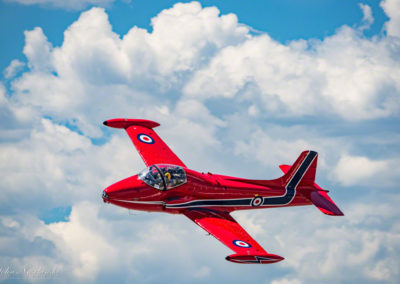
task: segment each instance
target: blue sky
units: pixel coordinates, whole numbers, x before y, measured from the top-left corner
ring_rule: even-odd
[[[0,191],[0,267],[18,271],[36,267],[57,272],[59,282],[108,283],[113,279],[119,282],[158,283],[166,279],[175,283],[211,283],[252,281],[258,283],[398,283],[400,279],[399,181],[400,143],[400,5],[398,0],[370,1],[223,1],[203,1],[199,2],[86,0],[66,1],[53,0],[37,1],[9,0],[0,2],[1,39],[0,126]],[[124,132],[103,127],[102,121],[115,117],[145,118],[160,122],[158,133],[187,165],[196,170],[257,179],[275,178],[281,174],[278,164],[292,164],[302,150],[311,149],[319,152],[317,183],[327,190],[345,214],[344,218],[332,218],[311,207],[237,212],[232,214],[254,238],[269,252],[284,256],[285,261],[269,266],[237,266],[224,260],[230,251],[182,216],[140,213],[130,214],[125,210],[102,203],[100,196],[105,187],[142,169],[144,165]],[[25,277],[21,283],[35,280]],[[41,282],[54,283],[53,278]]]

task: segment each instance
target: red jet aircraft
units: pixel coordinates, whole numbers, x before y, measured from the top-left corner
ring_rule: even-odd
[[[323,189],[314,183],[317,164],[318,153],[311,151],[303,151],[293,165],[280,165],[281,170],[285,173],[282,177],[271,180],[252,180],[208,173],[202,173],[189,169],[171,150],[152,129],[160,125],[152,121],[139,119],[113,119],[103,122],[106,126],[125,129],[144,162],[148,168],[138,174],[120,181],[108,187],[104,190],[102,198],[106,202],[129,209],[177,214],[183,214],[236,253],[225,257],[228,261],[239,263],[260,263],[264,264],[277,262],[283,260],[281,256],[267,253],[232,217],[230,213],[236,210],[259,209],[279,207],[310,205],[314,204],[317,208],[327,215],[342,216],[343,214],[327,194],[328,191]]]

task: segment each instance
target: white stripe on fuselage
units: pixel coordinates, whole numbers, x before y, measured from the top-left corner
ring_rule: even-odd
[[[112,201],[124,202],[129,203],[140,204],[144,204],[155,205],[159,204],[161,205],[165,203],[166,202],[160,201],[141,201],[125,200],[113,199]]]

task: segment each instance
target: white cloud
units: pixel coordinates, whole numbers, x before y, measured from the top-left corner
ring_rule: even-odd
[[[13,77],[19,72],[20,72],[25,65],[26,64],[16,59],[14,60],[12,60],[8,67],[5,69],[3,73],[5,78],[7,79],[11,79]]]
[[[258,102],[268,114],[276,116],[327,115],[336,114],[346,119],[352,120],[367,119],[399,115],[399,100],[398,93],[400,89],[399,82],[396,78],[400,75],[400,70],[397,63],[392,60],[392,48],[399,49],[397,41],[384,38],[378,42],[363,37],[357,30],[344,26],[338,30],[336,34],[320,42],[315,40],[307,42],[302,40],[285,45],[277,42],[266,35],[262,35],[249,39],[245,43],[223,49],[212,59],[209,65],[195,73],[192,79],[185,87],[184,91],[187,96],[202,98],[224,97],[234,99],[239,102]],[[245,92],[249,87],[251,92]]]
[[[36,212],[43,207],[39,202],[45,202],[48,208],[69,205],[80,200],[89,200],[100,201],[101,190],[110,184],[118,180],[134,174],[144,167],[138,155],[133,149],[129,140],[122,132],[112,138],[109,142],[102,146],[94,146],[88,138],[78,134],[63,126],[57,125],[46,119],[42,119],[42,121],[32,129],[30,134],[17,142],[13,141],[0,143],[0,156],[2,160],[8,162],[0,164],[1,172],[1,187],[3,194],[0,198],[1,206],[8,207],[11,211],[10,202],[16,202],[18,206]]]
[[[360,203],[354,202],[338,205],[345,211],[345,217],[332,217],[321,214],[316,208],[306,208],[276,209],[253,212],[242,212],[234,214],[242,216],[241,221],[242,225],[250,231],[249,222],[258,224],[264,229],[257,234],[257,240],[266,247],[267,251],[284,256],[285,260],[281,263],[284,268],[292,271],[277,279],[275,283],[311,283],[332,282],[337,283],[361,281],[379,281],[396,282],[399,276],[399,260],[395,252],[400,246],[400,239],[399,230],[392,227],[398,225],[399,210],[393,207],[398,201],[398,196],[392,195],[385,198],[385,204],[379,205],[380,209],[376,211],[372,209],[377,202]],[[363,219],[353,215],[355,211],[363,212]],[[388,264],[388,269],[384,268],[384,264]],[[365,221],[376,220],[372,223]]]
[[[76,125],[86,134],[98,138],[101,134],[95,124],[106,116],[130,116],[133,112],[139,115],[159,113],[162,107],[173,108],[173,104],[181,98],[180,93],[184,93],[187,99],[212,103],[213,98],[223,97],[235,104],[249,106],[249,114],[274,117],[313,115],[328,116],[334,114],[349,120],[358,120],[398,116],[400,108],[399,95],[400,85],[397,79],[400,75],[399,63],[395,54],[399,47],[396,41],[386,37],[369,39],[364,37],[359,30],[344,26],[335,34],[320,41],[293,41],[286,45],[276,42],[266,34],[252,37],[248,27],[238,23],[236,15],[230,14],[220,16],[217,7],[202,8],[198,2],[185,4],[179,3],[152,18],[153,32],[134,27],[123,37],[113,32],[104,9],[94,8],[81,14],[80,18],[66,30],[63,44],[59,47],[52,47],[39,27],[26,32],[26,45],[24,49],[31,70],[12,82],[13,101],[20,106],[28,106],[59,121],[68,121]],[[367,6],[362,6],[365,11],[365,17],[369,19]],[[92,98],[97,98],[94,106]]]
[[[11,217],[3,218],[1,223],[6,228],[8,245],[17,234],[20,244],[41,245],[41,252],[49,241],[54,245],[51,258],[36,255],[38,251],[22,260],[15,256],[10,259],[22,267],[30,263],[49,268],[57,267],[60,275],[69,281],[96,282],[107,282],[104,277],[118,273],[118,279],[129,279],[136,282],[158,282],[166,277],[171,277],[178,269],[181,273],[172,277],[178,281],[192,280],[201,283],[206,280],[216,283],[229,279],[228,274],[237,281],[243,281],[249,277],[241,268],[227,263],[223,257],[230,252],[213,238],[209,237],[186,218],[162,214],[131,216],[114,207],[94,205],[88,202],[80,202],[74,206],[69,221],[45,225],[32,217],[16,219]],[[344,218],[336,218],[323,215],[315,208],[280,209],[240,212],[234,214],[248,232],[271,253],[277,253],[287,258],[279,265],[273,267],[274,271],[284,269],[285,273],[273,277],[254,271],[252,279],[262,282],[274,280],[278,283],[318,283],[331,280],[333,276],[336,282],[357,281],[391,281],[399,278],[399,262],[397,255],[400,245],[399,231],[385,224],[389,223],[398,227],[398,210],[393,210],[393,204],[399,201],[397,197],[389,197],[385,210],[364,210],[373,206],[374,202],[363,204],[351,203]],[[364,219],[353,218],[353,211],[363,211]],[[378,225],[364,222],[371,219],[378,220]],[[152,270],[157,269],[157,274],[147,273],[149,265]]]
[[[158,282],[173,274],[173,269],[180,269],[181,273],[176,279],[198,279],[200,282],[210,276],[211,268],[205,265],[197,266],[193,261],[197,258],[190,255],[194,252],[204,254],[204,249],[208,250],[205,242],[194,247],[191,242],[186,241],[188,237],[192,240],[205,239],[203,234],[195,234],[191,221],[174,216],[167,216],[159,214],[153,218],[148,213],[144,213],[138,218],[124,214],[126,210],[119,210],[115,207],[101,206],[86,202],[79,202],[73,208],[68,221],[55,223],[47,225],[37,222],[28,231],[35,237],[54,243],[56,253],[53,257],[59,265],[60,276],[71,281],[106,283],[109,275],[117,275],[116,279],[130,279],[135,282]],[[145,268],[150,265],[159,272],[157,274],[149,273]],[[105,212],[115,212],[111,216]]]
[[[156,17],[152,19],[153,31],[151,35],[150,47],[159,60],[156,62],[161,73],[166,74],[175,71],[184,71],[199,67],[197,65],[208,61],[209,56],[225,46],[239,43],[249,37],[249,30],[246,26],[238,24],[238,20],[235,14],[231,14],[219,16],[219,10],[215,7],[202,8],[199,2],[193,2],[189,4],[176,3],[173,8],[164,10]]]
[[[359,6],[363,13],[363,17],[362,22],[363,20],[363,26],[362,24],[361,29],[367,29],[373,24],[374,20],[372,13],[372,10],[370,6],[366,4],[360,3],[359,2]]]
[[[205,60],[217,50],[227,45],[243,41],[248,37],[248,28],[237,23],[237,18],[232,14],[221,16],[215,7],[202,9],[198,2],[187,4],[177,4],[172,8],[161,13],[152,20],[154,32],[150,33],[134,26],[122,39],[112,31],[111,26],[103,9],[95,8],[83,13],[78,20],[66,30],[63,46],[53,48],[39,28],[26,32],[26,46],[24,50],[31,70],[12,83],[15,101],[20,105],[29,105],[56,119],[73,121],[84,133],[95,137],[101,135],[92,122],[103,120],[105,116],[113,116],[130,115],[134,112],[142,115],[146,112],[165,105],[169,99],[164,93],[177,90],[185,77],[184,72],[191,72],[203,64]],[[92,108],[93,104],[89,98],[96,97],[96,108]],[[174,39],[168,31],[175,30]],[[184,24],[185,20],[192,25]],[[195,27],[198,32],[192,32]]]
[[[282,278],[284,279],[275,280],[270,283],[273,284],[301,284],[302,282],[300,280],[296,279],[292,279]]]
[[[25,31],[25,45],[23,51],[28,60],[28,65],[33,72],[43,72],[50,71],[52,46],[48,41],[41,28],[37,27],[30,31]]]
[[[64,261],[71,265],[73,274],[79,279],[88,280],[93,281],[98,273],[100,268],[105,269],[115,266],[118,259],[117,249],[112,242],[108,242],[106,238],[108,225],[107,222],[97,219],[98,207],[86,202],[74,207],[69,218],[69,222],[62,222],[54,223],[40,229],[35,235],[52,241],[56,247],[61,259],[66,258]]]
[[[358,156],[353,156],[345,154],[341,156],[341,157],[332,174],[337,178],[339,182],[346,186],[351,185],[366,185],[371,184],[371,181],[375,181],[374,183],[384,182],[386,176],[386,172],[394,170],[390,166],[389,161],[375,161],[371,160],[366,157]]]
[[[381,7],[384,9],[385,13],[390,19],[385,25],[386,26],[386,30],[388,35],[396,37],[400,37],[400,2],[396,0],[385,0],[380,2]]]
[[[366,269],[365,272],[368,275],[373,279],[379,281],[389,281],[391,280],[391,276],[393,269],[394,271],[398,270],[396,266],[396,263],[392,260],[388,260],[386,261],[379,261],[376,265],[376,266],[371,269]]]
[[[323,177],[333,169],[342,154],[352,149],[352,142],[344,139],[331,137],[324,137],[311,127],[307,126],[303,127],[299,126],[289,127],[285,127],[267,124],[261,130],[259,126],[254,126],[246,131],[241,129],[249,122],[244,122],[243,126],[238,126],[243,134],[235,139],[234,153],[240,157],[249,161],[257,161],[259,164],[269,168],[274,175],[269,174],[268,176],[264,174],[263,178],[276,178],[282,174],[278,167],[281,164],[293,164],[302,151],[309,150],[313,150],[319,152],[317,178]]]

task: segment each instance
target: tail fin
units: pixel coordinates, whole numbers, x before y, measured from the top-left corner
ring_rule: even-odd
[[[317,165],[318,153],[314,151],[303,151],[295,162],[292,166],[288,168],[284,176],[280,178],[283,185],[291,186],[295,188],[300,187],[308,187],[306,186],[313,187],[314,183]]]

